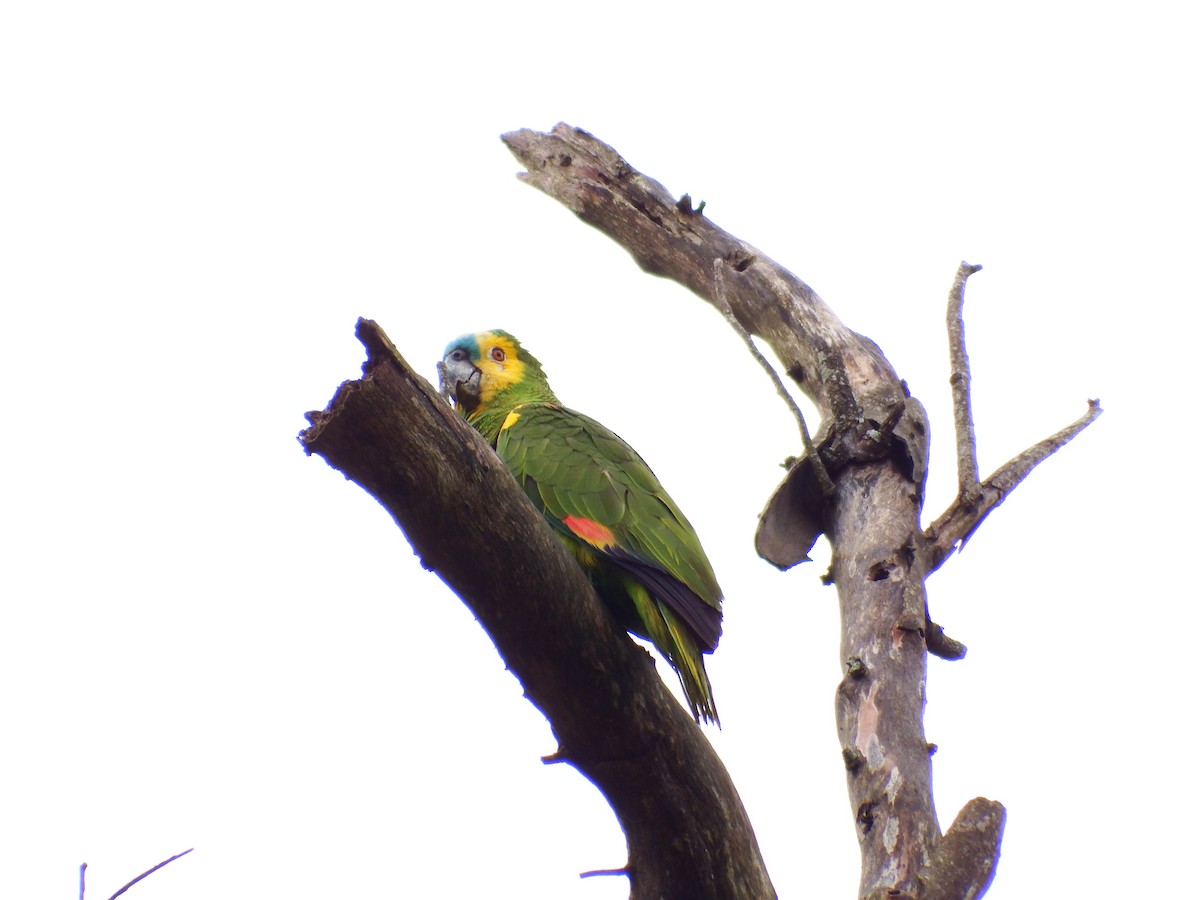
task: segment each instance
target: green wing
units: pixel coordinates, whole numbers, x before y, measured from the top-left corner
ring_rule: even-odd
[[[651,639],[678,670],[694,714],[717,720],[701,654],[715,649],[721,633],[721,591],[695,531],[639,455],[617,435],[587,416],[551,403],[529,403],[517,407],[505,422],[496,442],[497,451],[545,517],[569,543],[574,542],[584,564],[594,563],[601,577],[593,579],[604,600],[632,603],[642,627],[630,629]]]

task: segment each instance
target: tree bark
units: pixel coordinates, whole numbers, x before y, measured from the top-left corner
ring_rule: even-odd
[[[598,787],[613,808],[630,846],[627,870],[634,900],[699,898],[753,900],[775,896],[746,812],[727,772],[703,734],[654,672],[651,657],[613,624],[576,561],[557,538],[493,451],[404,360],[376,323],[360,320],[357,333],[369,352],[362,379],[343,384],[325,411],[308,415],[311,426],[299,436],[306,452],[318,454],[380,501],[404,531],[426,567],[436,572],[470,607],[534,705],[546,715],[561,746],[549,761],[570,763]]]

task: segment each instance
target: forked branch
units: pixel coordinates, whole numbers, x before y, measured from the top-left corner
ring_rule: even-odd
[[[1088,400],[1088,411],[1073,423],[1027,449],[1004,464],[978,486],[974,499],[960,497],[936,520],[925,531],[926,544],[925,553],[929,572],[938,569],[953,552],[956,546],[961,549],[990,512],[1002,503],[1015,488],[1033,469],[1071,441],[1103,412],[1098,400]]]
[[[1089,400],[1088,412],[1075,422],[1008,461],[982,483],[979,479],[975,431],[971,409],[970,376],[963,320],[966,279],[982,268],[962,262],[959,267],[950,292],[947,315],[951,362],[951,383],[956,437],[959,487],[957,499],[925,532],[924,556],[928,572],[933,572],[945,562],[957,545],[960,550],[990,512],[1002,503],[1011,492],[1035,467],[1069,442],[1102,413],[1098,400]]]

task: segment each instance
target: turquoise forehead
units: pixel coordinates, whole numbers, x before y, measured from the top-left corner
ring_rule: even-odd
[[[477,358],[479,354],[479,347],[476,335],[472,334],[465,334],[451,341],[446,347],[443,354],[443,358],[449,355],[452,350],[459,349],[463,349],[467,350],[471,358]]]
[[[455,349],[466,349],[472,359],[477,359],[480,352],[479,339],[494,336],[504,338],[510,341],[519,348],[519,343],[513,335],[501,329],[493,329],[488,331],[463,335],[450,342],[444,350],[443,358]]]

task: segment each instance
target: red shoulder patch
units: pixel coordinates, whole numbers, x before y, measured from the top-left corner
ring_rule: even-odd
[[[596,521],[576,516],[566,516],[562,520],[569,530],[586,543],[598,549],[615,546],[617,542],[613,533],[609,528]]]

